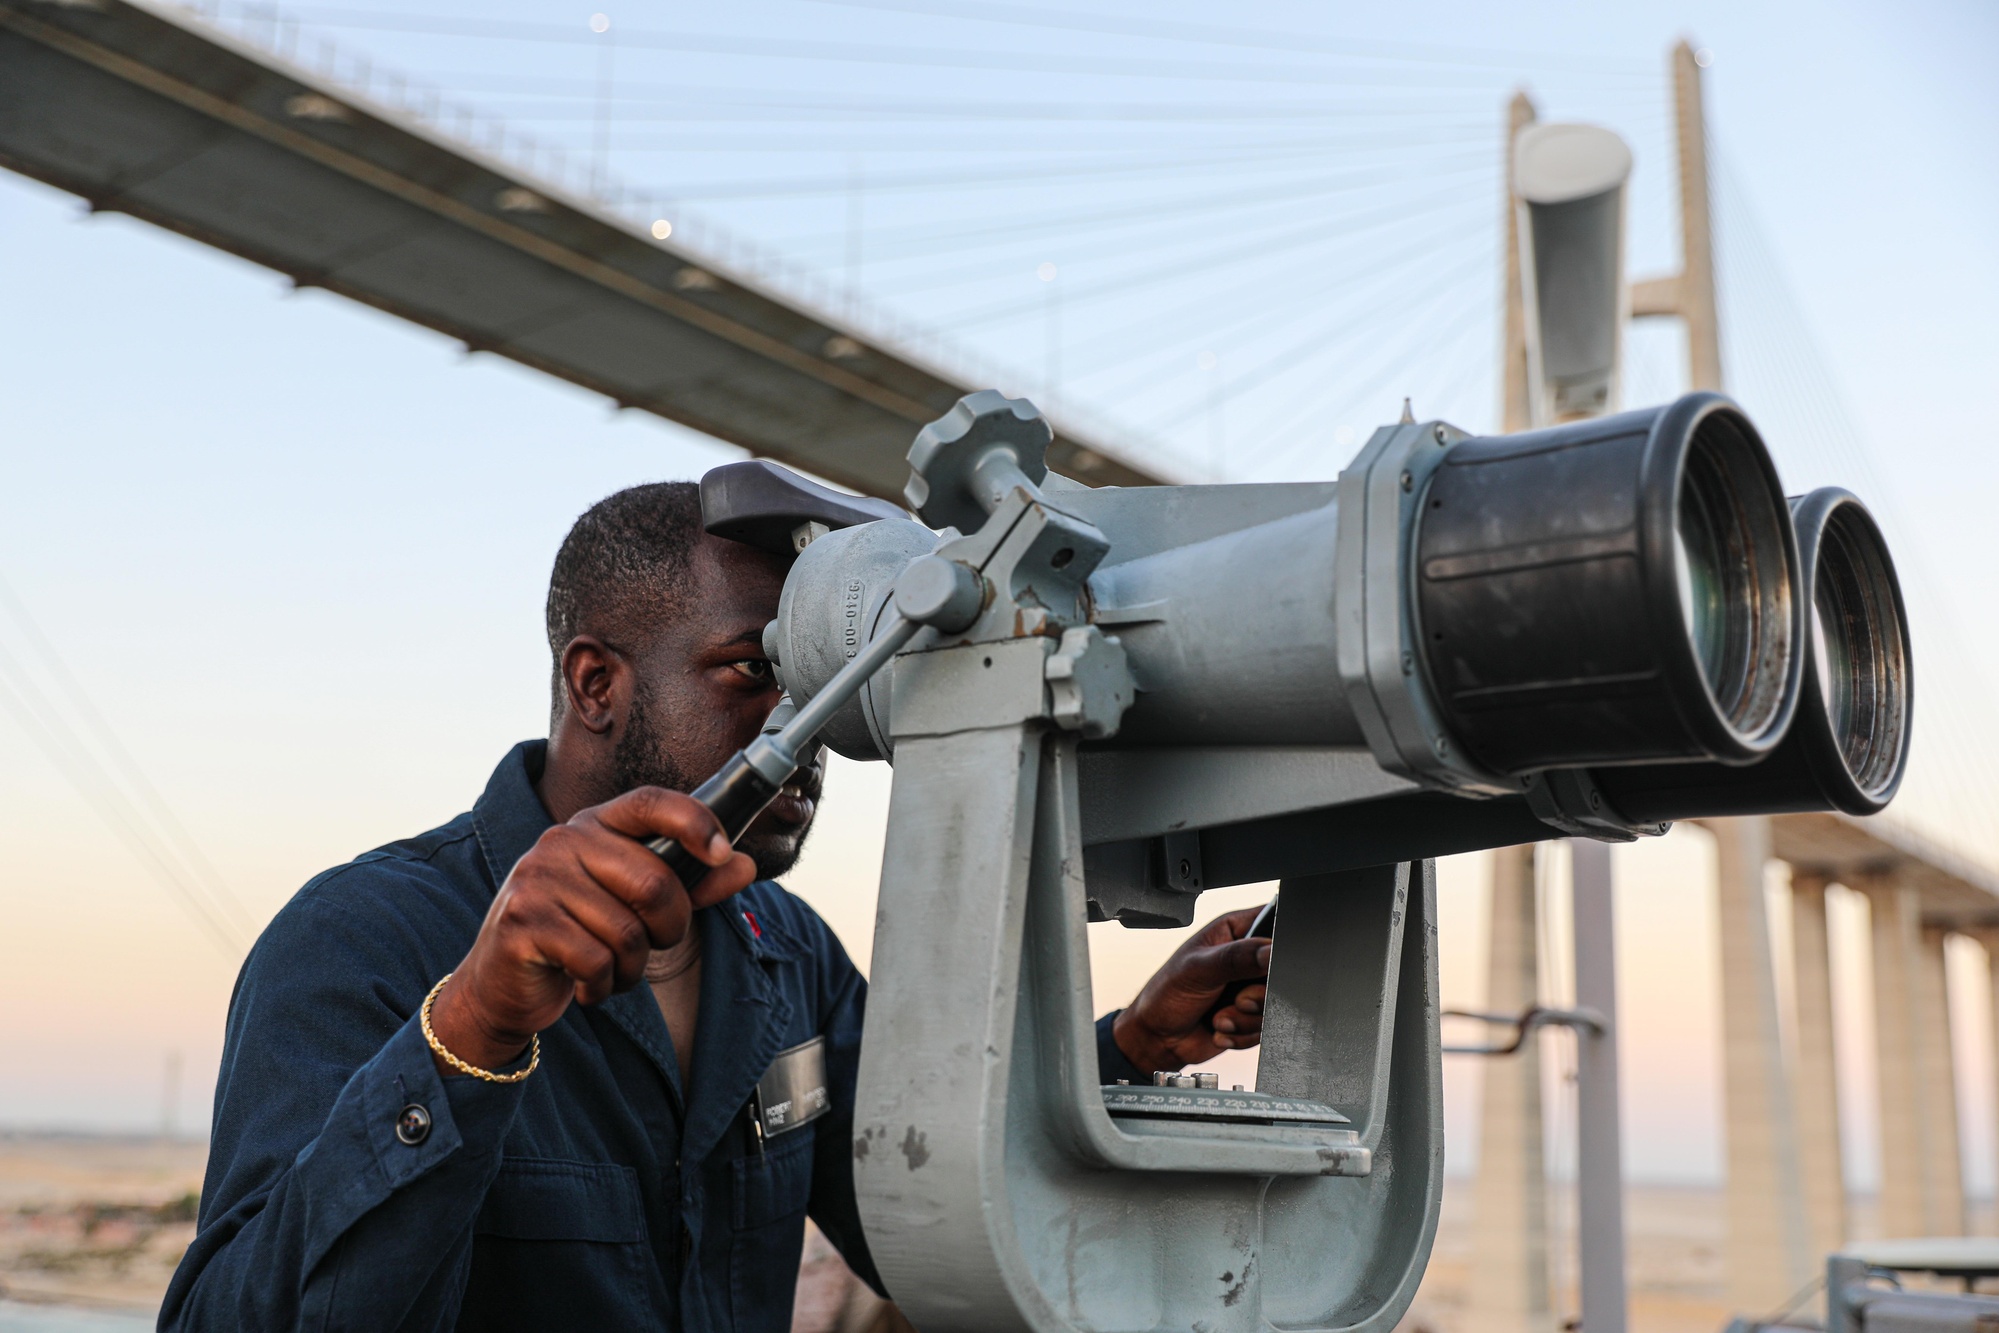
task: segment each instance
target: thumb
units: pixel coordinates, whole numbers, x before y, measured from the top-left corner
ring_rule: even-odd
[[[1191,951],[1183,957],[1175,980],[1189,989],[1219,990],[1234,982],[1262,978],[1268,971],[1272,941],[1263,937],[1252,937]]]

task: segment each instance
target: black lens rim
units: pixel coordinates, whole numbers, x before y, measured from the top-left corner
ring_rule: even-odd
[[[1864,503],[1843,488],[1825,487],[1792,500],[1793,525],[1797,532],[1801,558],[1812,579],[1806,589],[1815,606],[1822,557],[1828,553],[1827,539],[1856,548],[1861,562],[1873,562],[1877,568],[1858,570],[1855,577],[1864,584],[1885,585],[1886,595],[1874,618],[1898,659],[1888,670],[1899,675],[1899,688],[1889,687],[1901,710],[1895,728],[1893,761],[1875,776],[1855,771],[1824,701],[1827,682],[1820,681],[1815,651],[1805,652],[1805,690],[1816,706],[1801,708],[1793,726],[1811,769],[1832,806],[1845,813],[1863,816],[1877,813],[1893,799],[1904,776],[1912,747],[1914,691],[1913,653],[1906,607],[1899,579],[1885,536]],[[1882,625],[1879,610],[1892,614],[1892,625]]]
[[[1795,527],[1770,453],[1747,415],[1725,394],[1698,392],[1685,395],[1660,412],[1653,424],[1640,466],[1640,548],[1647,607],[1657,661],[1675,707],[1690,734],[1716,761],[1736,765],[1754,763],[1781,743],[1798,710],[1809,647],[1805,635],[1805,583]],[[1768,510],[1761,537],[1775,542],[1783,567],[1776,588],[1787,604],[1780,612],[1788,648],[1775,703],[1753,732],[1737,726],[1725,713],[1701,665],[1699,651],[1683,615],[1675,549],[1684,476],[1698,434],[1711,416],[1743,438],[1743,455],[1760,494],[1741,499]]]

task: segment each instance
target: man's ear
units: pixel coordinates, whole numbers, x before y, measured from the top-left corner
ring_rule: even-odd
[[[561,661],[561,673],[568,711],[588,731],[599,735],[609,733],[629,707],[633,680],[631,667],[620,654],[594,635],[578,635],[565,647]]]

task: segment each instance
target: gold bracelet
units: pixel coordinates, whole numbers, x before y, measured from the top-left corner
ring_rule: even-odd
[[[432,1008],[439,995],[454,974],[448,972],[430,991],[420,1008],[420,1023],[422,1032],[433,1052],[455,1070],[463,1074],[494,1083],[511,1084],[522,1082],[534,1072],[539,1062],[539,1034],[532,1035],[530,1043],[531,1059],[527,1067],[514,1073],[502,1075],[469,1064],[448,1050],[435,1035],[431,1021]]]

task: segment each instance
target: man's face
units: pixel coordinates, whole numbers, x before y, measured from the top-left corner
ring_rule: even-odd
[[[690,791],[754,739],[781,694],[761,645],[762,627],[775,616],[788,561],[735,542],[705,535],[693,553],[681,614],[631,661],[637,678],[629,713],[615,741],[615,779],[620,792],[646,784]],[[815,812],[823,778],[823,761],[818,751],[737,843],[755,860],[761,877],[780,876],[795,864]]]

